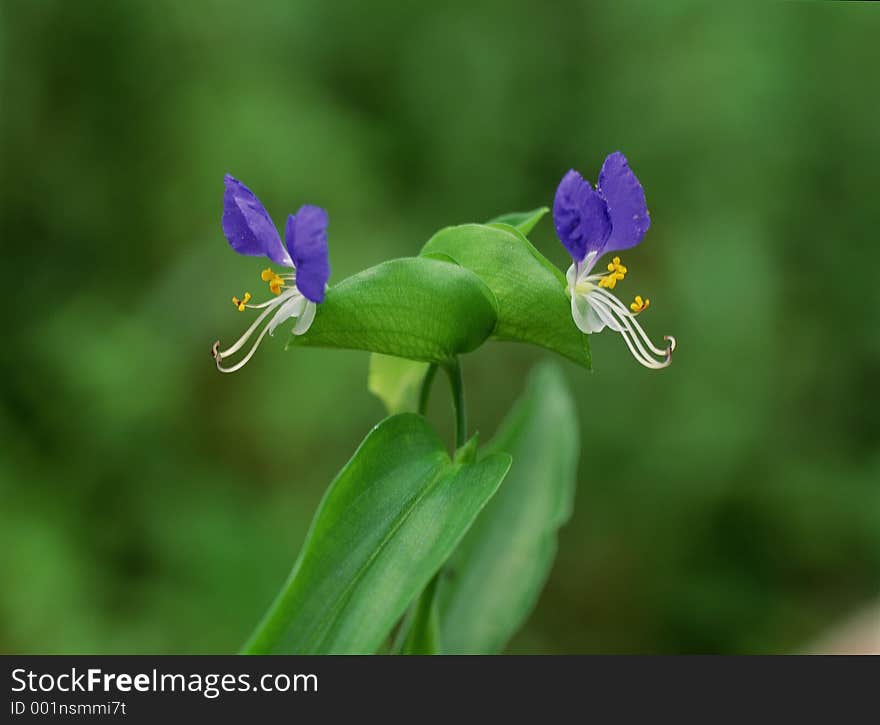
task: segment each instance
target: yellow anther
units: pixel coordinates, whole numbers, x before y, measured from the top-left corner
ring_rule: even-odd
[[[607,266],[608,274],[603,277],[599,282],[600,286],[613,290],[617,282],[624,279],[628,271],[626,267],[621,264],[621,260],[619,256],[615,256]]]
[[[640,295],[635,295],[634,302],[630,304],[630,308],[633,312],[637,314],[647,309],[650,305],[650,299],[647,298],[643,299]]]
[[[235,306],[239,311],[243,312],[246,308],[247,304],[251,298],[251,294],[248,292],[246,292],[241,300],[237,297],[232,297],[232,301]]]
[[[281,290],[284,286],[284,279],[270,268],[266,268],[261,273],[261,278],[264,282],[268,282],[271,292],[276,295],[280,294]]]

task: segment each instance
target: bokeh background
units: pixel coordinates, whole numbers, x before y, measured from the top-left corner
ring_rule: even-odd
[[[680,340],[675,364],[661,373],[641,369],[611,332],[593,338],[594,373],[563,363],[580,411],[583,447],[575,515],[561,534],[559,557],[537,610],[510,648],[511,652],[801,652],[880,595],[880,323],[878,226],[880,11],[869,3],[789,3],[726,8],[687,3],[377,2],[82,2],[2,2],[2,99],[0,103],[3,335],[0,357],[0,650],[19,652],[225,652],[239,647],[287,575],[323,490],[384,410],[366,390],[367,353],[282,349],[283,335],[267,343],[243,373],[219,376],[207,352],[213,339],[235,337],[245,323],[228,298],[259,287],[260,260],[238,257],[227,246],[220,228],[222,176],[229,171],[253,187],[277,221],[306,201],[329,208],[333,281],[390,257],[414,254],[437,228],[550,203],[559,178],[572,165],[594,179],[606,153],[623,149],[646,189],[654,224],[644,244],[624,257],[631,272],[621,292],[652,297],[646,328]],[[473,425],[491,436],[543,351],[494,342],[464,360]],[[545,219],[532,238],[561,267],[566,256]],[[446,391],[437,386],[430,417],[447,434],[450,421]]]

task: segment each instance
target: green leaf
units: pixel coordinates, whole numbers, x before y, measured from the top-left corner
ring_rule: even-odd
[[[402,414],[387,419],[374,428],[330,486],[316,514],[290,578],[243,651],[247,653],[369,653],[376,651],[401,615],[453,551],[478,514],[497,489],[511,464],[508,454],[494,453],[471,465],[452,462],[439,439],[420,415]]]
[[[437,596],[440,615],[442,650],[448,653],[499,653],[532,611],[555,558],[557,531],[570,517],[576,483],[579,437],[576,413],[564,378],[557,365],[545,364],[531,374],[525,393],[505,421],[500,431],[485,449],[491,456],[502,450],[512,455],[514,463],[502,486],[477,519],[442,572]]]
[[[474,350],[489,337],[496,323],[496,306],[493,294],[474,273],[462,268],[452,272],[449,263],[423,258],[405,258],[390,261],[365,270],[340,282],[329,289],[324,302],[319,305],[314,322],[305,335],[289,337],[288,346],[328,347],[365,350],[414,360],[440,363],[449,361],[458,354]]]
[[[435,575],[418,599],[414,607],[412,618],[405,625],[407,629],[406,637],[400,649],[398,654],[436,654],[440,652],[439,637],[439,620],[436,596],[436,592],[438,581],[438,575]]]
[[[550,211],[548,207],[540,207],[540,208],[525,212],[514,212],[498,216],[487,222],[488,224],[501,223],[516,227],[523,235],[527,236],[542,218]]]
[[[519,230],[506,224],[481,225],[469,224],[443,229],[425,244],[421,254],[441,260],[452,260],[477,274],[494,294],[498,311],[498,321],[492,336],[496,340],[527,342],[552,350],[587,368],[591,366],[588,337],[580,332],[573,321],[563,273],[537,251]]]
[[[428,368],[428,363],[420,362],[373,353],[370,357],[368,380],[368,389],[382,401],[390,415],[405,412],[416,412],[421,386]]]

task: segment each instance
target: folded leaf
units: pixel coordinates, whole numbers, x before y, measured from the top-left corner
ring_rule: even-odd
[[[411,413],[387,418],[371,432],[329,488],[317,512],[289,580],[243,651],[250,653],[371,653],[377,650],[403,612],[450,555],[485,504],[495,492],[510,466],[510,456],[496,452],[473,464],[454,463],[424,419]]]
[[[447,362],[458,354],[474,350],[488,338],[495,326],[497,310],[493,294],[474,272],[436,260],[421,258],[402,258],[383,263],[347,278],[329,289],[308,332],[302,336],[290,336],[288,346],[324,347],[358,349],[426,362]]]
[[[498,216],[486,223],[491,224],[503,223],[517,228],[523,235],[527,236],[537,224],[549,211],[549,207],[541,207],[537,209],[525,212],[514,212]]]
[[[429,366],[428,363],[420,362],[373,353],[370,357],[368,377],[368,390],[379,398],[384,404],[389,415],[405,412],[416,412],[418,408],[418,400],[422,384]]]
[[[502,486],[477,519],[443,570],[437,594],[442,652],[450,653],[499,653],[532,611],[555,558],[557,530],[570,518],[575,487],[579,444],[577,419],[570,393],[559,368],[550,364],[538,367],[530,377],[526,390],[496,436],[484,450],[494,455],[499,451],[511,453],[514,462]]]
[[[591,366],[588,338],[578,330],[572,318],[570,302],[563,273],[538,252],[519,230],[506,224],[477,225],[470,224],[443,229],[427,242],[420,254],[442,261],[451,260],[476,274],[494,294],[497,303],[498,319],[492,338],[499,340],[526,342],[552,350],[587,368]]]

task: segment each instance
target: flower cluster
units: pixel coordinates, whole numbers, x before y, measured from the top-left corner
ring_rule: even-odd
[[[586,335],[608,328],[620,334],[635,359],[645,367],[659,369],[669,366],[676,343],[673,337],[665,336],[666,347],[656,347],[635,318],[650,306],[650,299],[636,295],[628,307],[612,292],[629,272],[616,253],[600,272],[594,271],[601,256],[638,246],[651,225],[643,188],[622,153],[614,152],[605,159],[595,189],[576,170],[567,171],[556,191],[552,214],[557,234],[573,260],[566,276],[574,324]],[[223,202],[222,228],[230,245],[240,255],[263,256],[284,269],[279,272],[268,266],[260,275],[273,296],[264,302],[252,303],[250,291],[231,299],[237,311],[262,310],[237,342],[222,351],[219,340],[212,346],[212,355],[220,372],[235,372],[251,359],[266,334],[272,335],[279,325],[294,317],[293,335],[305,335],[315,318],[317,305],[323,302],[330,272],[327,244],[328,215],[324,209],[306,204],[287,218],[283,241],[264,206],[244,184],[227,174]],[[233,365],[227,362],[243,349],[256,333],[256,338],[246,353]]]

